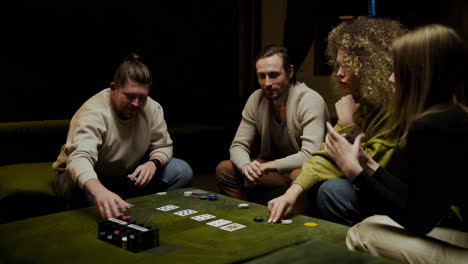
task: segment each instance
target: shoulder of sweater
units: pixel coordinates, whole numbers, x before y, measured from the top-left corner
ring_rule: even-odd
[[[157,109],[162,108],[162,105],[153,99],[154,98],[148,97],[147,100],[146,106],[147,106],[151,109]]]
[[[262,100],[262,99],[266,97],[263,96],[263,90],[261,89],[257,89],[250,95],[247,101],[245,106],[251,106],[259,104]]]
[[[441,133],[442,131],[446,131],[443,133],[451,133],[450,131],[457,133],[463,133],[468,131],[468,114],[460,108],[454,108],[456,107],[443,111],[430,113],[422,116],[414,121],[410,128],[411,131],[417,130],[421,130],[425,133],[428,133],[430,131],[434,131],[434,133]]]
[[[111,114],[110,111],[111,110],[108,95],[109,97],[109,92],[108,88],[101,91],[93,96],[83,103],[83,104],[74,115],[72,119],[83,118],[88,118],[95,119],[101,116],[108,116]]]
[[[316,103],[322,103],[326,105],[325,101],[321,95],[317,92],[303,83],[297,82],[296,84],[291,86],[291,92],[290,96],[291,96],[293,100],[302,101],[306,101],[308,102],[312,100]]]
[[[263,96],[263,90],[261,89],[257,89],[249,96],[249,100],[253,98],[258,98]]]
[[[437,126],[441,125],[441,122],[445,123],[449,122],[462,123],[466,124],[468,121],[468,113],[464,111],[461,107],[452,107],[443,111],[434,112],[426,114],[415,120],[415,122],[432,124]],[[446,127],[446,124],[442,125]]]

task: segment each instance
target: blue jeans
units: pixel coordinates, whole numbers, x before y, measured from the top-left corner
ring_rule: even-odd
[[[157,191],[169,191],[177,189],[184,188],[189,186],[192,180],[193,172],[189,164],[183,160],[175,158],[171,158],[167,164],[162,168],[162,175],[158,178],[162,183],[161,189]]]
[[[180,159],[172,158],[164,167],[157,171],[151,182],[142,188],[135,187],[126,176],[120,177],[99,177],[100,182],[108,189],[122,197],[122,199],[127,199],[133,197],[147,195],[162,191],[168,191],[186,187],[190,185],[193,175],[193,171],[188,163]],[[64,198],[67,208],[70,208],[86,206],[92,206],[96,205],[94,198],[87,192],[82,190],[75,184],[71,180],[67,173],[62,173],[57,175],[55,182],[55,188],[58,196],[62,196]]]
[[[362,198],[347,179],[339,178],[332,179],[329,179],[323,182],[318,190],[317,199],[318,216],[323,219],[345,225],[351,226],[359,222],[369,215],[368,211],[362,203]]]

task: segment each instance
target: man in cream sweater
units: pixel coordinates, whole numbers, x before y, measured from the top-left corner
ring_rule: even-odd
[[[242,119],[230,148],[230,160],[223,161],[216,167],[216,175],[220,192],[238,199],[248,200],[250,194],[263,188],[282,187],[286,190],[299,173],[302,163],[310,157],[310,153],[318,150],[324,139],[326,122],[329,118],[327,107],[323,99],[319,94],[302,83],[292,82],[294,74],[294,68],[289,62],[289,57],[286,48],[279,45],[269,45],[262,50],[256,61],[257,78],[261,89],[256,90],[249,98],[242,113]],[[252,145],[258,132],[261,139],[260,153],[258,157],[250,157]]]
[[[109,88],[98,93],[85,102],[75,114],[71,121],[66,143],[53,167],[58,172],[55,184],[57,194],[65,198],[68,204],[96,205],[104,218],[117,216],[122,211],[128,210],[131,206],[122,199],[154,193],[163,190],[169,190],[186,187],[190,184],[193,173],[189,165],[183,160],[172,158],[173,152],[172,141],[168,133],[161,105],[148,96],[152,80],[150,71],[139,59],[138,55],[130,54],[119,67],[114,75],[114,79]]]

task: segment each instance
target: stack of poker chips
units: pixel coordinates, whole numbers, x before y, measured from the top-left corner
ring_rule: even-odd
[[[208,194],[208,200],[213,201],[217,200],[217,195],[215,194]]]
[[[132,221],[130,216],[120,216],[116,218],[109,218],[109,219],[98,223],[98,238],[103,241],[105,241],[114,245],[133,252],[138,252],[155,247],[159,246],[159,230],[157,227],[138,225]]]

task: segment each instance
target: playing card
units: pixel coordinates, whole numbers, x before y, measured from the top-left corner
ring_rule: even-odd
[[[222,219],[217,219],[219,220],[212,221],[207,223],[207,225],[210,225],[215,227],[219,227],[233,222],[228,220]]]
[[[179,206],[173,205],[167,205],[165,206],[160,207],[155,209],[157,210],[164,211],[164,212],[169,211],[174,209],[179,208]]]
[[[215,218],[215,216],[208,214],[201,214],[203,215],[199,215],[191,217],[191,219],[198,221],[203,221],[208,219]]]
[[[190,209],[186,209],[184,210],[183,210],[173,213],[180,216],[185,216],[190,215],[198,212]]]
[[[246,227],[247,226],[236,223],[231,223],[233,224],[229,224],[221,227],[219,228],[230,232],[235,231],[242,228]]]
[[[207,194],[209,192],[199,189],[195,190],[194,191],[193,189],[192,194],[199,195]]]

